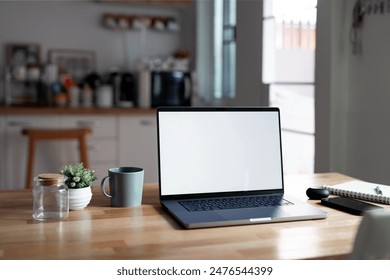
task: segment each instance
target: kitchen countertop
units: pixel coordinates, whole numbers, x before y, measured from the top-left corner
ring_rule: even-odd
[[[140,115],[146,115],[155,114],[155,109],[153,108],[148,109],[142,108],[95,108],[97,107],[90,108],[76,107],[78,108],[62,107],[6,107],[2,106],[4,107],[0,107],[0,115],[46,115],[44,114],[50,115],[54,114],[59,115],[73,115],[77,114],[82,115]]]

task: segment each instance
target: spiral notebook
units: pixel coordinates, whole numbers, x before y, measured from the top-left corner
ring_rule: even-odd
[[[373,183],[368,182],[364,181],[353,180],[348,182],[330,186],[324,186],[324,188],[328,189],[331,194],[364,200],[386,204],[390,204],[390,186]]]

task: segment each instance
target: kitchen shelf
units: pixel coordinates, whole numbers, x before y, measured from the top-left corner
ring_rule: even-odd
[[[102,22],[103,26],[109,29],[114,30],[133,30],[138,31],[146,29],[156,31],[179,31],[180,27],[176,19],[172,16],[145,15],[129,14],[123,14],[105,13],[102,17]]]
[[[155,114],[155,109],[151,108],[150,109],[136,108],[85,108],[81,107],[77,108],[63,107],[34,107],[12,106],[7,107],[0,107],[0,116],[9,115],[48,115],[52,114],[59,115],[97,115],[151,115]]]

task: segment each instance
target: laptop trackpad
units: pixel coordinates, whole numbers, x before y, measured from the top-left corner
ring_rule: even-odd
[[[252,219],[254,220],[259,219],[263,219],[271,218],[271,219],[279,217],[284,216],[287,214],[280,209],[281,208],[273,207],[260,207],[258,208],[249,208],[231,209],[220,211],[218,211],[218,215],[219,213],[224,219],[229,220],[235,220]]]

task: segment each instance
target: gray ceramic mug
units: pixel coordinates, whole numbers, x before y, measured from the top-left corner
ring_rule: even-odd
[[[140,206],[142,202],[142,198],[144,175],[144,169],[137,167],[116,167],[108,169],[108,173],[109,175],[103,178],[101,182],[101,191],[105,196],[110,198],[112,207],[127,207]],[[109,178],[109,184],[110,194],[107,194],[105,188],[105,183]]]

